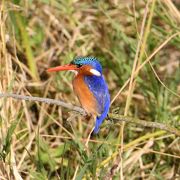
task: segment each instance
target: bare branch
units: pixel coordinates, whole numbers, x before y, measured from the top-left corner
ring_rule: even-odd
[[[167,131],[174,134],[178,136],[180,136],[180,130],[177,129],[168,125],[161,123],[145,121],[146,120],[141,120],[137,118],[120,115],[109,113],[108,116],[111,120],[112,119],[114,123],[119,123],[123,121],[127,122],[128,123],[132,123],[140,125],[144,127],[148,127],[155,128]],[[60,100],[56,100],[48,98],[44,98],[27,96],[15,94],[9,93],[0,93],[0,98],[9,98],[9,97],[20,100],[32,101],[39,102],[61,106],[71,110],[76,111],[82,114],[82,115],[86,115],[86,112],[81,108],[77,106],[75,106],[69,103],[64,102]]]
[[[108,114],[111,119],[112,119],[114,123],[119,123],[119,121],[124,121],[128,123],[132,123],[140,125],[146,127],[156,128],[159,129],[164,130],[177,135],[178,136],[180,136],[180,130],[177,129],[168,125],[161,123],[154,122],[150,122],[145,120],[141,120],[137,118],[124,116],[122,115],[112,114],[110,113]]]
[[[76,111],[84,115],[85,114],[86,114],[84,110],[81,108],[77,106],[73,106],[72,104],[61,101],[62,100],[57,100],[48,98],[34,97],[21,95],[10,93],[0,93],[0,98],[4,97],[8,98],[6,97],[10,98],[9,97],[20,100],[31,101],[40,102],[50,104],[52,104],[64,107],[71,110]]]

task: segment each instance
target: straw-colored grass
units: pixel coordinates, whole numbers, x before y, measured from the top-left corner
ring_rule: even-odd
[[[47,68],[62,64],[68,64],[75,56],[94,56],[100,59],[109,88],[111,96],[110,118],[117,120],[117,115],[132,117],[132,123],[113,123],[109,121],[104,122],[98,135],[90,139],[88,146],[85,145],[89,134],[93,126],[93,122],[88,120],[83,116],[68,109],[54,104],[48,104],[36,101],[15,100],[11,98],[0,98],[0,179],[122,179],[180,179],[180,140],[178,135],[180,128],[180,69],[179,65],[180,55],[180,5],[178,1],[162,0],[121,1],[115,0],[106,1],[60,0],[50,0],[22,1],[16,0],[12,1],[2,0],[0,4],[0,93],[12,93],[29,96],[35,96],[60,100],[79,106],[79,102],[74,94],[71,82],[73,77],[71,73],[65,72],[50,74],[46,73]],[[162,124],[166,126],[163,130],[152,128]],[[146,126],[146,122],[150,124],[154,121],[154,126]],[[145,120],[137,123],[133,120]],[[170,134],[175,130],[177,134]]]

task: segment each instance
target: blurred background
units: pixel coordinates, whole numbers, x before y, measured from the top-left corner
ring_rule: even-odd
[[[112,102],[110,112],[115,114],[126,115],[152,122],[163,123],[180,129],[180,34],[180,2],[176,0],[138,0],[109,0],[105,1],[97,0],[2,0],[0,4],[0,93],[14,93],[24,95],[59,99],[75,105],[80,106],[78,101],[73,92],[72,84],[73,74],[69,72],[53,73],[46,73],[47,68],[69,63],[74,58],[78,56],[93,56],[99,59],[103,67],[103,73],[108,84]],[[165,131],[152,128],[147,128],[133,124],[126,124],[123,131],[122,125],[108,121],[104,122],[98,135],[90,140],[88,148],[85,147],[85,142],[94,123],[76,113],[59,106],[35,102],[31,102],[2,98],[0,104],[0,179],[121,179],[173,179],[180,179],[180,138]],[[158,51],[149,62],[143,65],[136,78],[133,89],[133,94],[129,95],[128,84],[121,90],[133,73],[133,65],[137,59],[137,69],[154,51]],[[123,140],[124,146],[123,153],[118,151]],[[162,43],[167,43],[161,50],[157,50]],[[127,99],[131,95],[129,105],[127,109]]]

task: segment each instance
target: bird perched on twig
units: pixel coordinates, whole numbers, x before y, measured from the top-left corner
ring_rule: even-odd
[[[50,72],[57,71],[62,71],[67,70],[75,72],[75,77],[73,81],[73,85],[74,91],[76,94],[82,106],[88,114],[92,115],[96,117],[96,121],[94,129],[94,133],[97,134],[99,130],[99,128],[103,121],[106,117],[108,113],[110,105],[110,97],[107,85],[104,78],[102,74],[102,67],[100,63],[97,58],[93,57],[76,57],[70,64],[62,66],[51,68],[46,71]]]

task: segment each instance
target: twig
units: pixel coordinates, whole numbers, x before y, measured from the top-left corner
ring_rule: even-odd
[[[8,98],[10,97],[15,99],[29,101],[42,102],[48,104],[52,104],[64,107],[71,110],[76,111],[84,115],[86,114],[84,110],[81,108],[77,106],[73,106],[72,104],[64,102],[60,100],[57,100],[48,98],[34,97],[21,95],[10,93],[0,93],[0,98],[4,97]]]
[[[138,118],[131,117],[114,114],[109,113],[108,115],[110,116],[108,117],[112,119],[114,123],[119,123],[119,121],[124,121],[128,123],[132,123],[140,125],[146,127],[156,128],[159,129],[164,130],[177,135],[178,136],[180,136],[180,130],[177,129],[168,125],[162,123],[152,122],[147,121],[138,119]]]
[[[180,130],[177,129],[168,125],[161,123],[145,121],[146,120],[141,120],[137,118],[125,116],[122,115],[109,113],[108,116],[108,118],[112,119],[114,123],[119,123],[123,121],[127,122],[128,123],[132,123],[137,124],[142,126],[147,127],[155,128],[167,131],[174,134],[178,136],[180,136]],[[0,93],[0,98],[9,98],[9,97],[20,100],[33,101],[37,102],[41,102],[49,104],[52,104],[64,107],[71,110],[76,111],[82,114],[82,115],[86,115],[86,112],[81,108],[77,106],[75,106],[69,103],[64,102],[60,100],[56,100],[48,98],[44,98],[27,96],[15,94],[9,93]]]

